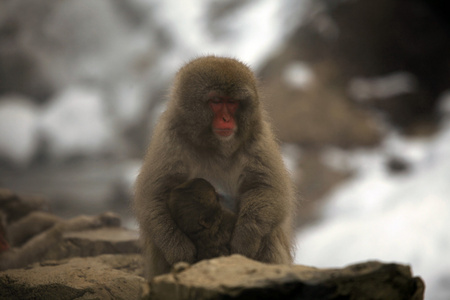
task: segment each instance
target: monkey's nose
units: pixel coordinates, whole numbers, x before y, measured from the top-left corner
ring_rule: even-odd
[[[223,114],[222,119],[224,122],[229,122],[231,118],[229,114]]]

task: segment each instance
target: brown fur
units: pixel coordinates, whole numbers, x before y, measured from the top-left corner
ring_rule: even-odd
[[[232,212],[222,207],[219,202],[219,197],[216,193],[214,187],[206,180],[199,178],[195,178],[177,187],[171,192],[168,204],[171,215],[180,229],[186,234],[195,245],[197,252],[196,261],[230,254],[230,249],[229,244],[236,219],[236,215]]]
[[[6,228],[7,235],[13,247],[0,253],[0,270],[25,267],[31,263],[41,261],[49,250],[57,248],[62,240],[63,233],[67,232],[80,231],[108,226],[119,226],[121,221],[119,216],[113,213],[109,212],[94,216],[79,216],[66,221],[48,213],[36,211],[29,214]]]
[[[134,204],[136,215],[139,222],[144,255],[146,274],[149,278],[169,271],[173,264],[180,261],[191,263],[196,261],[197,253],[196,246],[186,234],[177,226],[168,209],[167,202],[173,189],[188,180],[195,178],[205,178],[214,186],[218,193],[226,195],[222,204],[237,213],[237,219],[230,243],[232,253],[238,253],[253,259],[270,263],[291,263],[291,213],[293,209],[293,194],[292,185],[282,160],[279,149],[260,104],[256,80],[250,69],[239,61],[233,59],[210,56],[196,59],[186,65],[177,73],[167,108],[156,127],[139,176],[137,180]],[[237,127],[236,134],[230,138],[224,139],[218,138],[212,131],[211,125],[214,113],[209,109],[206,94],[212,90],[239,101],[239,107],[235,115]]]

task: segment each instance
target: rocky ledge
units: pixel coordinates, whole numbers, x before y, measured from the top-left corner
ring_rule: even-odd
[[[149,284],[143,277],[142,259],[139,254],[138,233],[121,227],[120,217],[112,213],[106,213],[95,216],[81,216],[65,220],[41,210],[46,202],[39,199],[20,197],[10,191],[0,190],[0,269],[5,270],[0,272],[0,299],[189,299],[331,299],[412,299],[416,300],[423,299],[425,283],[418,277],[414,277],[408,266],[390,263],[366,262],[339,269],[325,269],[296,265],[270,265],[254,261],[238,255],[205,260],[193,265],[182,263],[176,264],[172,272],[155,278]]]
[[[408,266],[375,262],[369,262],[353,265],[340,269],[320,269],[304,266],[270,265],[257,262],[238,255],[203,261],[191,266],[184,263],[177,264],[172,273],[160,276],[147,284],[142,276],[142,260],[138,254],[109,254],[83,258],[78,257],[34,264],[22,269],[13,269],[0,272],[0,299],[183,299],[316,299],[391,299],[423,299],[424,283],[419,277],[413,277]]]
[[[144,299],[288,299],[312,299],[316,300],[327,299],[388,299],[392,300],[401,299],[423,299],[424,289],[424,282],[418,277],[413,277],[408,266],[375,262],[369,262],[352,265],[341,269],[321,269],[298,265],[270,265],[254,261],[238,255],[229,256],[200,262],[191,266],[181,263],[175,266],[174,271],[170,274],[157,277],[151,282],[145,293]]]

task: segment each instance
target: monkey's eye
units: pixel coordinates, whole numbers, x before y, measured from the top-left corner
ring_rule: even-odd
[[[223,101],[221,99],[217,97],[214,97],[209,100],[211,104],[212,103],[215,104],[219,104]]]
[[[238,107],[239,105],[239,101],[235,100],[228,100],[227,102],[227,106],[230,110],[234,112]]]

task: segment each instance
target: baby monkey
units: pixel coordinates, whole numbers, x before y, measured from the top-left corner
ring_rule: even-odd
[[[194,178],[178,186],[171,191],[168,203],[168,208],[173,219],[181,230],[186,234],[196,247],[197,252],[196,261],[221,256],[230,255],[230,241],[236,220],[236,215],[228,209],[222,208],[219,196],[212,185],[204,179],[200,178]]]

